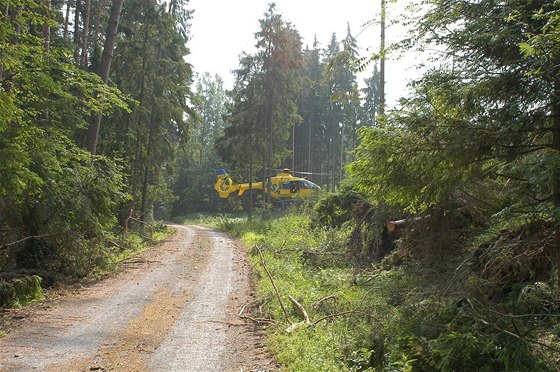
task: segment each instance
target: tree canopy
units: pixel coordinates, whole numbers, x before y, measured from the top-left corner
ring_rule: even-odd
[[[362,143],[357,152],[357,161],[349,167],[361,190],[373,193],[375,197],[416,210],[422,210],[455,197],[460,197],[490,213],[504,212],[527,213],[559,219],[558,186],[559,153],[558,140],[558,69],[556,44],[546,43],[557,31],[555,26],[556,8],[554,1],[538,2],[507,1],[498,6],[493,0],[476,2],[450,0],[435,2],[416,23],[417,41],[439,47],[441,67],[433,67],[420,79],[412,84],[413,94],[400,102],[400,108],[388,114],[381,128],[363,128]]]

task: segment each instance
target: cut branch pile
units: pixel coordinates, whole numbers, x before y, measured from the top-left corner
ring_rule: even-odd
[[[261,249],[257,246],[254,247],[258,252],[260,257],[261,263],[274,289],[276,296],[285,316],[286,322],[291,325],[284,331],[291,333],[303,326],[314,326],[321,321],[338,317],[358,314],[369,318],[378,321],[378,319],[367,313],[359,311],[352,310],[324,316],[313,322],[311,320],[306,310],[303,305],[290,295],[288,297],[294,308],[303,316],[303,321],[296,323],[292,322],[281,298],[279,290],[272,275],[268,269]],[[246,315],[242,316],[241,315],[245,307],[240,311],[239,315],[243,318],[249,319],[260,323],[261,319],[255,319]],[[329,299],[336,299],[336,296],[328,296],[319,300],[316,304],[320,303]],[[268,322],[272,323],[275,321],[267,319]]]

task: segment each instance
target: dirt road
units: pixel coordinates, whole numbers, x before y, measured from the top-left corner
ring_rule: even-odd
[[[33,312],[24,325],[0,340],[0,370],[94,371],[112,370],[133,371],[265,371],[276,369],[262,345],[262,333],[251,323],[238,316],[241,309],[252,301],[249,283],[249,267],[246,261],[244,249],[224,235],[207,228],[176,226],[177,233],[167,242],[126,263],[122,271],[110,278],[86,287],[46,308]]]

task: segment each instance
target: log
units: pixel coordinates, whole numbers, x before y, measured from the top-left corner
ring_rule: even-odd
[[[402,230],[407,228],[413,223],[430,217],[430,215],[425,215],[427,216],[421,216],[408,219],[404,219],[392,221],[389,221],[386,226],[389,233],[396,233]]]
[[[388,222],[387,225],[387,229],[390,233],[394,233],[399,231],[399,230],[407,227],[409,223],[407,220],[403,219],[401,220],[397,220]]]

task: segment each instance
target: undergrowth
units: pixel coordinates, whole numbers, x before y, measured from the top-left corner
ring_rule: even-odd
[[[557,370],[560,359],[560,339],[558,281],[558,275],[545,281],[530,280],[512,285],[500,283],[500,297],[496,298],[494,282],[476,270],[472,249],[468,249],[468,237],[462,229],[448,230],[439,227],[434,218],[422,220],[423,228],[403,235],[396,243],[396,248],[381,261],[367,260],[349,245],[353,223],[343,223],[336,228],[313,227],[307,214],[292,213],[275,219],[248,221],[244,219],[216,218],[212,223],[240,238],[249,249],[258,287],[257,318],[266,323],[273,322],[268,328],[269,344],[283,368],[290,371],[541,371]],[[422,231],[444,235],[452,245],[427,246],[439,238],[432,235],[426,238]],[[504,239],[494,236],[495,243],[485,242],[501,255],[508,245],[501,243]],[[308,312],[310,323],[305,324],[301,310],[291,304],[290,295]],[[278,289],[284,311],[273,287],[272,280]],[[293,323],[299,323],[292,332],[285,331]],[[445,226],[455,226],[446,219]],[[491,253],[484,256],[497,260]]]
[[[23,250],[16,252],[15,258],[5,255],[0,263],[0,307],[9,308],[22,307],[44,299],[44,290],[58,284],[65,284],[80,281],[96,280],[116,270],[122,262],[138,254],[168,237],[173,232],[166,225],[159,223],[149,224],[143,231],[130,230],[125,234],[120,234],[116,237],[106,239],[105,243],[84,245],[84,250],[56,257],[49,257],[48,262],[45,255],[37,257],[27,253],[31,264],[24,269],[20,269],[15,266],[14,261],[21,258]],[[34,247],[38,250],[49,246],[43,243],[35,243]]]

